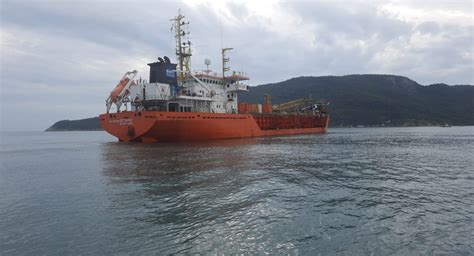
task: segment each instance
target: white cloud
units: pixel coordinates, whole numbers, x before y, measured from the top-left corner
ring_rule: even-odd
[[[390,16],[411,23],[418,24],[429,21],[439,22],[444,24],[459,25],[472,25],[473,20],[472,11],[472,2],[468,1],[443,1],[441,2],[431,1],[427,3],[426,1],[420,2],[410,2],[406,1],[404,2],[394,2],[383,4],[378,8],[381,15],[388,15]]]

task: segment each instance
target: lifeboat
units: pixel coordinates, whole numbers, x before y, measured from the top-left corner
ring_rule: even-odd
[[[139,72],[135,70],[133,71],[126,72],[114,89],[112,91],[106,101],[107,109],[107,113],[109,112],[112,105],[113,104],[117,105],[118,110],[122,104],[123,96],[126,96],[128,93],[129,86],[133,84],[134,83],[133,79],[136,75]]]
[[[127,84],[130,80],[128,77],[124,77],[126,78],[121,79],[119,83],[117,85],[112,91],[110,94],[110,97],[111,101],[115,103],[116,102],[119,95],[124,89],[125,88]]]

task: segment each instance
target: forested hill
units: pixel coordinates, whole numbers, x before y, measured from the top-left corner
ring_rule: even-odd
[[[94,118],[90,118],[78,120],[65,120],[59,121],[54,124],[45,131],[87,131],[102,130],[98,117],[92,117]]]
[[[305,77],[293,78],[282,82],[252,87],[250,92],[241,94],[239,100],[253,103],[262,102],[265,94],[270,94],[273,103],[280,103],[299,98],[306,97],[311,94],[313,98],[330,102],[329,108],[333,126],[352,126],[363,125],[376,126],[380,125],[393,126],[440,125],[444,124],[455,125],[474,125],[474,86],[468,85],[461,85],[449,86],[445,84],[435,84],[424,86],[406,77],[390,75],[348,75],[346,76]]]
[[[445,84],[435,84],[424,86],[406,77],[391,75],[349,75],[345,76],[299,77],[277,83],[260,85],[252,88],[246,93],[242,93],[239,97],[240,102],[263,103],[265,93],[270,95],[273,103],[280,103],[300,98],[311,96],[315,99],[330,102],[329,107],[331,118],[331,126],[403,126],[448,125],[474,125],[474,85],[457,85],[449,86]],[[46,130],[50,131],[81,130],[101,130],[99,121],[97,117],[80,120],[64,120],[56,123]]]

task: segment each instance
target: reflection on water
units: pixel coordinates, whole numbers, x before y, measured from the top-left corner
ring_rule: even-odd
[[[114,176],[127,176],[132,179],[165,177],[170,174],[178,174],[195,173],[212,169],[221,168],[236,168],[241,165],[246,163],[245,159],[249,159],[251,156],[248,150],[251,146],[258,143],[256,139],[250,139],[246,140],[223,140],[205,143],[206,142],[187,144],[183,143],[171,144],[173,143],[151,144],[121,143],[108,143],[103,145],[103,155],[104,161],[107,165],[105,171],[107,175]]]
[[[127,223],[122,231],[127,238],[146,233],[146,242],[123,239],[123,248],[136,248],[139,252],[188,253],[237,253],[241,252],[254,253],[311,254],[317,251],[323,254],[345,253],[350,251],[356,255],[419,252],[439,253],[448,252],[467,252],[471,249],[469,241],[472,236],[472,228],[466,227],[466,223],[472,223],[472,191],[471,186],[473,161],[464,154],[473,150],[473,135],[468,132],[463,135],[422,133],[398,131],[388,134],[375,130],[375,134],[351,130],[331,134],[236,140],[189,144],[157,144],[153,145],[110,143],[102,145],[103,171],[110,179],[112,205],[121,223]]]
[[[251,220],[252,216],[256,216],[265,211],[264,202],[270,192],[264,190],[270,186],[261,183],[258,172],[250,168],[253,163],[258,162],[258,151],[262,150],[259,139],[227,140],[209,143],[177,144],[161,144],[155,145],[107,143],[103,148],[103,156],[105,164],[104,172],[121,192],[111,199],[117,203],[117,208],[125,211],[127,216],[131,210],[137,213],[130,221],[137,223],[138,230],[148,230],[154,245],[151,249],[158,249],[163,252],[201,252],[217,250],[232,240],[244,251],[246,246],[238,241],[247,241],[247,249],[258,248],[258,241],[251,237],[263,236],[265,231],[256,232],[259,228],[258,220]],[[122,193],[123,184],[114,183],[126,183],[131,184],[132,193]]]
[[[378,255],[472,254],[474,204],[474,127],[436,128],[331,129],[329,134],[219,141],[188,144],[152,144],[116,143],[114,138],[102,132],[44,133],[14,133],[2,138],[0,150],[0,255],[153,254],[229,254]]]

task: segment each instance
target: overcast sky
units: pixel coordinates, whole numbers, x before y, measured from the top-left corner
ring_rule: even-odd
[[[224,47],[234,47],[230,54],[232,68],[250,74],[252,85],[281,81],[301,75],[319,76],[374,73],[404,75],[420,83],[474,84],[474,38],[473,1],[328,1],[202,1],[106,1],[86,0],[82,1],[60,0],[53,1],[1,0],[1,35],[0,39],[1,79],[1,130],[43,130],[58,120],[93,117],[105,111],[105,100],[125,71],[137,69],[143,78],[148,79],[148,63],[165,54],[174,60],[174,40],[169,19],[175,16],[179,8],[189,21],[193,46],[193,70],[205,69],[204,58],[211,58],[211,67],[218,71],[222,31]]]

